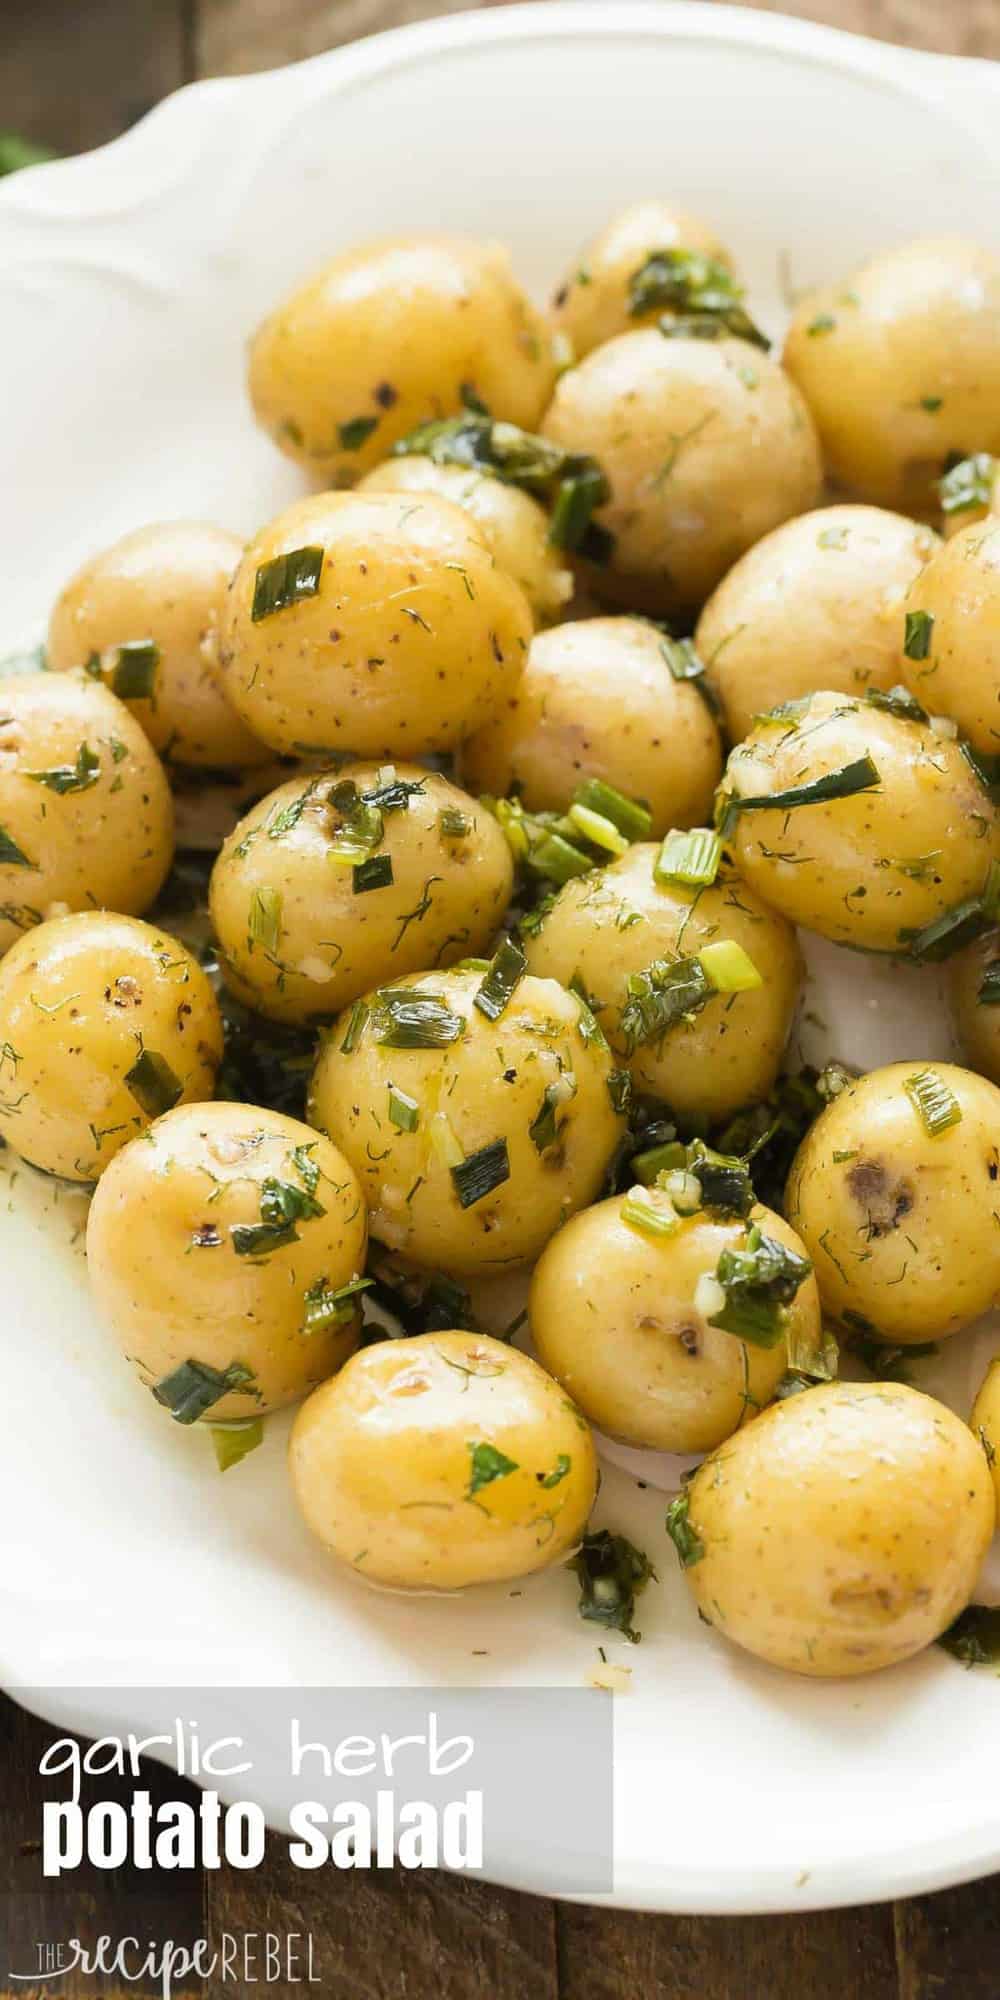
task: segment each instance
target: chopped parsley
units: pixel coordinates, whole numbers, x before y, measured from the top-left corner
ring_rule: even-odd
[[[472,1498],[484,1488],[498,1479],[506,1477],[519,1469],[519,1465],[495,1446],[487,1442],[469,1442],[470,1466],[469,1482],[466,1491],[466,1497]]]
[[[24,772],[26,777],[60,795],[86,790],[99,781],[101,768],[100,758],[84,741],[79,747],[75,761],[72,765],[55,766],[45,770]]]

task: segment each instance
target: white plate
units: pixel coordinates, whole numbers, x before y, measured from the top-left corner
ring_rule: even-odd
[[[389,229],[447,226],[509,240],[524,278],[542,293],[590,230],[625,200],[659,189],[709,216],[737,250],[762,314],[779,325],[783,293],[910,235],[955,228],[997,243],[1000,226],[1000,84],[992,67],[910,55],[779,18],[697,4],[616,5],[551,5],[446,18],[270,75],[192,86],[103,152],[16,177],[0,191],[0,318],[5,388],[0,489],[0,652],[36,635],[55,587],[87,551],[143,520],[192,512],[247,531],[300,489],[298,476],[252,426],[242,390],[246,332],[292,280],[341,245]],[[575,1619],[573,1581],[561,1572],[533,1581],[516,1600],[494,1589],[443,1602],[372,1595],[330,1568],[290,1509],[282,1466],[286,1421],[272,1421],[263,1451],[222,1481],[201,1438],[168,1426],[116,1357],[88,1306],[79,1240],[82,1199],[8,1166],[0,1226],[6,1353],[1,1503],[8,1536],[0,1582],[0,1671],[10,1688],[49,1684],[51,1717],[94,1732],[122,1723],[117,1687],[261,1683],[578,1685],[595,1660],[594,1634]],[[599,1514],[653,1552],[664,1580],[642,1600],[643,1645],[611,1648],[633,1668],[632,1691],[616,1700],[617,1902],[684,1911],[760,1911],[889,1897],[969,1877],[1000,1864],[1000,1690],[990,1675],[965,1677],[938,1651],[871,1681],[814,1685],[758,1667],[699,1627],[663,1531],[661,1495],[609,1466]],[[837,1047],[843,1056],[918,1055],[943,1046],[934,979],[869,974],[826,951],[816,959],[824,989],[839,980]],[[521,1880],[515,1854],[502,1877]],[[959,1373],[975,1366],[965,1341]]]

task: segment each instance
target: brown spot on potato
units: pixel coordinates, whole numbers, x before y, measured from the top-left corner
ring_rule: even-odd
[[[869,1237],[878,1239],[890,1234],[914,1208],[915,1199],[912,1187],[897,1177],[882,1162],[859,1160],[848,1172],[846,1179],[850,1194],[864,1212]]]

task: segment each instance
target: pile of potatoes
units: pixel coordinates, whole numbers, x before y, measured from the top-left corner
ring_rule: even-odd
[[[752,317],[732,254],[705,222],[651,199],[619,215],[571,264],[547,313],[528,301],[499,247],[446,236],[389,240],[342,254],[280,304],[251,340],[248,390],[257,421],[302,469],[310,489],[247,542],[198,520],[143,526],[86,562],[53,605],[41,671],[0,676],[0,1138],[31,1167],[93,1187],[86,1247],[94,1297],[140,1382],[175,1423],[209,1427],[223,1468],[247,1455],[268,1413],[303,1398],[291,1435],[291,1484],[306,1522],[341,1562],[375,1583],[428,1591],[512,1578],[586,1552],[598,1477],[593,1428],[637,1448],[702,1457],[666,1520],[702,1618],[760,1659],[810,1675],[855,1674],[903,1660],[941,1635],[972,1599],[1000,1497],[1000,1363],[988,1375],[969,1423],[885,1369],[885,1356],[961,1335],[1000,1295],[1000,258],[958,238],[897,247],[797,304],[780,354]],[[804,983],[800,930],[856,951],[948,966],[965,1067],[914,1060],[789,1084],[787,1048]],[[201,941],[170,929],[177,817],[223,784],[242,806],[216,847]],[[309,1047],[304,1100],[248,1102],[225,1064],[235,1011],[276,1072]],[[479,1329],[469,1297],[511,1271],[529,1280],[532,1355]],[[791,1158],[763,1202],[757,1165],[784,1128]],[[837,1336],[869,1366],[866,1380],[837,1379]],[[783,1128],[790,1091],[810,1114]]]

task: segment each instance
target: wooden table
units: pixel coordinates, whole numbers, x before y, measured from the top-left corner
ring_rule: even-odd
[[[312,1933],[319,1991],[335,2000],[644,2000],[950,2000],[997,2000],[1000,1993],[1000,1878],[939,1895],[838,1913],[736,1920],[634,1916],[566,1906],[446,1876],[301,1874],[290,1867],[276,1838],[264,1869],[245,1877],[233,1871],[165,1891],[127,1873],[77,1875],[74,1888],[43,1897],[37,1852],[38,1800],[32,1780],[44,1742],[43,1730],[8,1702],[0,1702],[0,1891],[6,1891],[12,1943],[106,1932],[178,1939],[271,1929]],[[92,146],[113,136],[174,87],[200,75],[254,70],[308,55],[388,26],[458,10],[472,0],[84,0],[6,0],[2,30],[0,122],[66,152]],[[958,54],[1000,57],[999,0],[762,0],[759,4],[908,45]],[[51,1984],[4,1986],[2,1994],[146,1998],[146,1989],[76,1977]],[[239,1990],[214,1981],[185,1989],[218,2000]],[[283,1981],[261,1989],[275,2000],[292,2000],[303,1988]],[[164,1797],[166,1781],[154,1771],[149,1782]],[[6,1978],[3,1936],[0,1931],[0,1978]]]

